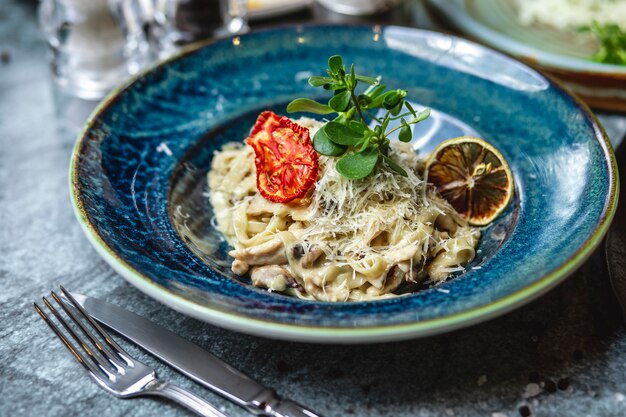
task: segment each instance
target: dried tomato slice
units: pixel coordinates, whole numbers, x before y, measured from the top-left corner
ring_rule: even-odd
[[[272,202],[285,203],[304,196],[314,184],[318,173],[318,157],[310,139],[309,130],[293,122],[286,117],[277,115],[270,111],[264,111],[259,115],[250,135],[245,141],[255,150],[255,162],[257,173],[257,187],[261,195]]]

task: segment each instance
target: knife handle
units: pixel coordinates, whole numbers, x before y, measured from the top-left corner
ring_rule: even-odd
[[[282,400],[272,389],[265,389],[258,394],[255,399],[250,402],[247,406],[248,409],[255,414],[270,417],[321,417],[320,415],[308,410],[298,403],[288,400]]]

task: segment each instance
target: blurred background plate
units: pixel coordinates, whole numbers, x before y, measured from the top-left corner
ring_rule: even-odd
[[[515,0],[427,0],[431,10],[444,19],[456,29],[475,39],[519,58],[534,66],[546,70],[566,83],[568,87],[586,100],[592,107],[608,110],[626,111],[626,66],[600,63],[592,61],[589,57],[593,55],[596,47],[589,37],[572,31],[561,31],[541,25],[526,26],[519,22]]]

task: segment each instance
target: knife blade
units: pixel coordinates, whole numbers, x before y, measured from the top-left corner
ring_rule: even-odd
[[[243,373],[200,347],[186,340],[167,329],[141,316],[109,303],[98,299],[71,292],[78,303],[95,319],[152,354],[190,378],[244,408],[255,415],[273,417],[320,417],[319,415],[290,400],[283,400],[273,390],[266,388]]]

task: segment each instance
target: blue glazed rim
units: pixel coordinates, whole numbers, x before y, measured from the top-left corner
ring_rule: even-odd
[[[126,260],[107,244],[98,229],[89,219],[79,180],[79,157],[84,150],[84,139],[88,131],[93,128],[100,115],[105,112],[136,82],[167,63],[178,60],[209,45],[232,41],[224,40],[216,42],[205,42],[191,45],[169,59],[142,72],[108,95],[92,113],[79,137],[74,149],[70,166],[70,185],[72,204],[76,215],[89,240],[100,254],[117,272],[142,291],[169,306],[190,316],[241,332],[299,341],[351,343],[396,340],[435,334],[470,325],[505,313],[540,296],[561,282],[588,258],[601,241],[607,231],[617,206],[618,181],[616,161],[606,134],[587,106],[576,97],[572,98],[577,108],[593,128],[608,167],[609,194],[604,205],[601,217],[584,243],[567,261],[524,288],[486,304],[442,317],[399,324],[354,327],[312,326],[284,323],[239,315],[202,305],[180,294],[176,294],[147,277],[139,270],[130,265]],[[246,36],[254,36],[260,33],[301,28],[328,29],[346,27],[330,25],[298,25],[256,31]],[[545,75],[551,85],[567,96],[571,97],[566,88]],[[370,25],[356,25],[349,28],[372,29]],[[429,33],[429,31],[410,28],[401,29]]]

